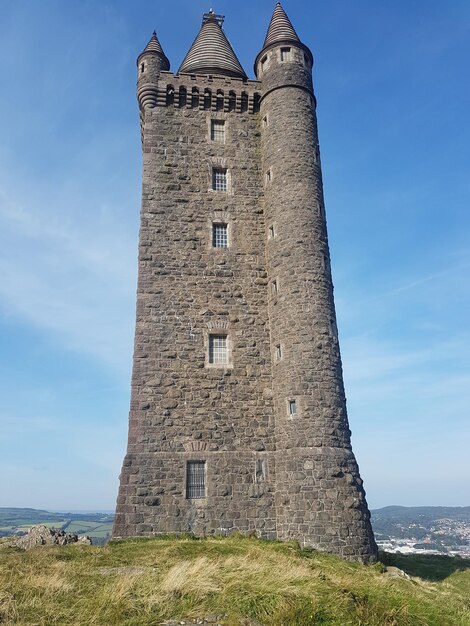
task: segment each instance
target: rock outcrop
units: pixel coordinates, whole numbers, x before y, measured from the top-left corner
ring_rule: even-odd
[[[17,538],[12,539],[12,545],[20,548],[24,550],[28,550],[39,546],[56,545],[62,545],[74,543],[79,543],[83,545],[92,545],[91,539],[87,536],[79,536],[74,533],[67,533],[62,530],[47,527],[44,525],[38,525],[30,528],[27,534]]]

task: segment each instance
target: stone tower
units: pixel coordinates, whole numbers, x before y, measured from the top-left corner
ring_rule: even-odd
[[[351,447],[334,308],[312,79],[313,54],[300,40],[279,2],[275,9],[262,50],[255,60],[256,81],[248,79],[222,28],[223,18],[210,11],[176,75],[169,72],[169,64],[155,33],[137,61],[143,154],[143,178],[136,327],[128,448],[123,465],[113,536],[147,535],[170,532],[190,532],[199,535],[237,531],[267,538],[298,539],[300,543],[366,562],[374,559],[376,552],[364,491]]]

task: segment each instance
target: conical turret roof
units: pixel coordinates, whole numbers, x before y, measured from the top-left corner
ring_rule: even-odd
[[[209,14],[205,15],[201,28],[189,51],[185,57],[179,69],[179,73],[210,73],[226,75],[246,79],[247,77],[221,26],[221,19],[211,11]]]
[[[156,31],[154,30],[152,35],[148,43],[142,52],[139,56],[137,61],[138,63],[141,56],[146,53],[155,53],[161,55],[165,61],[168,67],[166,69],[168,70],[170,66],[169,60],[168,60],[156,35]]]
[[[290,41],[301,42],[287,15],[279,2],[278,2],[274,10],[271,20],[264,43],[263,48],[265,48],[274,43],[282,41]]]

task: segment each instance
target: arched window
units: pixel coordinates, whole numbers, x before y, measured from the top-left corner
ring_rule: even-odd
[[[259,112],[260,108],[260,95],[259,93],[255,93],[253,97],[253,112]]]
[[[191,107],[194,108],[199,108],[199,91],[197,87],[193,87],[192,89],[191,100]]]
[[[171,84],[167,86],[166,99],[166,105],[169,106],[174,106],[174,88]]]
[[[179,90],[179,107],[182,108],[186,107],[187,103],[187,89],[183,86],[181,86]]]
[[[221,90],[217,90],[216,101],[216,110],[221,112],[224,108],[224,92]]]
[[[206,88],[204,92],[204,110],[210,110],[211,108],[212,94],[211,90]]]
[[[242,92],[241,95],[241,111],[242,113],[248,111],[248,95],[246,92]]]
[[[236,95],[234,91],[230,91],[229,94],[229,111],[231,112],[236,110]]]

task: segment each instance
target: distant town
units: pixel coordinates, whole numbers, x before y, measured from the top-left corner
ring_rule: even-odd
[[[470,557],[470,507],[412,507],[391,506],[371,511],[372,524],[379,549],[390,553],[413,554],[445,554],[451,556]],[[114,515],[108,512],[78,513],[70,512],[54,512],[24,508],[0,508],[0,537],[26,534],[31,526],[41,524],[81,535],[88,535],[94,545],[103,545],[110,539]]]
[[[379,549],[391,553],[414,554],[446,554],[452,556],[470,557],[470,507],[409,507],[392,506],[371,511],[372,524]]]

